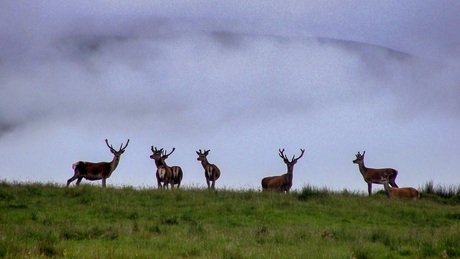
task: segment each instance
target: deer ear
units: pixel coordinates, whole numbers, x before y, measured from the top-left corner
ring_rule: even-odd
[[[196,153],[197,155],[201,155],[200,154],[197,150]]]

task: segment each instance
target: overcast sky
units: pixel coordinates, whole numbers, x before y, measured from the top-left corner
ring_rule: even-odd
[[[366,167],[391,167],[400,171],[396,182],[401,186],[419,187],[430,181],[443,185],[460,185],[460,1],[395,1],[127,1],[123,4],[112,1],[32,1],[2,0],[0,4],[0,180],[64,183],[73,175],[72,164],[79,160],[95,162],[112,160],[112,156],[104,142],[105,137],[116,147],[131,139],[117,169],[107,181],[108,186],[128,185],[156,189],[155,167],[149,146],[176,150],[167,161],[169,165],[181,165],[184,171],[184,186],[205,187],[204,171],[194,152],[199,149],[210,149],[209,161],[219,166],[222,173],[216,188],[259,189],[262,177],[286,173],[286,168],[277,150],[284,147],[287,156],[300,155],[300,147],[307,150],[295,167],[293,188],[298,189],[310,185],[338,190],[346,189],[365,192],[367,187],[353,160],[357,151],[366,151]]]

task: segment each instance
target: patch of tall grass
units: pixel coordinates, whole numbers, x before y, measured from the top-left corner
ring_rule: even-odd
[[[429,181],[423,185],[420,189],[421,192],[424,198],[426,198],[437,201],[442,203],[459,204],[460,204],[460,185],[457,186],[453,185],[444,186],[439,184],[435,185],[433,181]]]
[[[50,184],[28,184],[0,182],[0,257],[12,258],[23,257],[97,257],[105,258],[123,257],[148,257],[167,258],[190,257],[223,258],[345,258],[410,257],[414,258],[435,257],[460,257],[460,214],[457,206],[450,206],[431,198],[414,201],[388,199],[383,193],[368,198],[365,194],[346,190],[337,192],[323,187],[306,186],[300,190],[286,193],[218,189],[214,191],[204,189],[186,188],[178,190],[139,189],[128,187],[102,189],[98,186],[82,185],[76,189]],[[451,200],[456,196],[444,197],[429,194],[441,200]]]

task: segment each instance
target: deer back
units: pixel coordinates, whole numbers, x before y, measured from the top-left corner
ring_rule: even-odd
[[[93,162],[80,162],[75,166],[75,171],[77,172],[86,179],[89,180],[98,180],[104,178],[102,177],[108,178],[111,174],[112,173],[111,168],[111,163],[105,162],[91,163]]]
[[[289,181],[289,177],[286,173],[282,175],[278,176],[272,176],[263,178],[261,183],[263,188],[263,189],[278,190],[283,191],[288,188],[290,189],[292,186],[292,181]]]
[[[387,196],[391,198],[407,198],[418,199],[419,197],[419,191],[414,188],[410,187],[396,188],[390,187],[386,182],[385,186],[386,185],[385,189],[387,193]]]
[[[365,173],[364,171],[363,176],[366,182],[369,182],[382,184],[382,176],[384,175],[388,175],[390,180],[396,178],[398,173],[397,170],[390,168],[384,168],[378,169],[370,168],[366,168]]]

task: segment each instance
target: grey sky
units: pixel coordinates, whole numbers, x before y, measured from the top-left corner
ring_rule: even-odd
[[[154,164],[149,158],[151,145],[176,150],[167,163],[184,167],[184,185],[204,186],[204,174],[194,152],[199,149],[211,149],[209,160],[221,167],[222,175],[216,186],[232,188],[259,188],[261,177],[285,173],[286,167],[276,153],[284,147],[288,156],[298,155],[302,147],[307,150],[294,169],[294,189],[308,184],[336,189],[366,190],[365,183],[352,161],[356,152],[366,150],[366,166],[371,167],[393,167],[399,170],[398,185],[419,187],[429,180],[442,184],[458,184],[459,180],[460,72],[460,3],[456,1],[195,1],[180,3],[165,1],[136,1],[124,4],[107,1],[91,2],[7,1],[0,2],[0,173],[0,179],[65,183],[72,175],[71,165],[76,161],[109,161],[112,157],[104,142],[105,137],[115,146],[132,139],[118,167],[107,184],[155,187]]]

